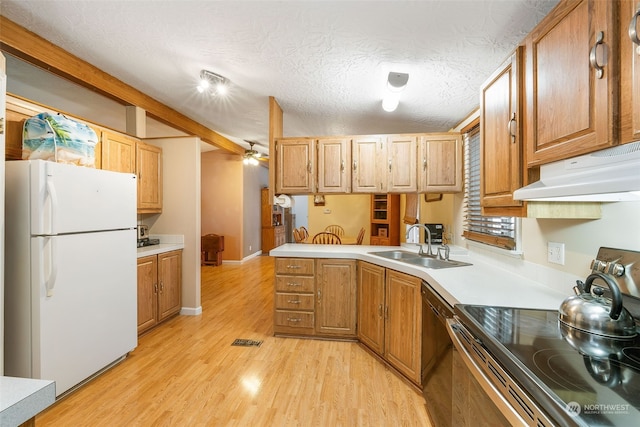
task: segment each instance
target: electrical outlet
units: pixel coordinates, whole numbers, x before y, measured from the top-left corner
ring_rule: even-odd
[[[252,249],[252,245],[249,245],[249,251],[250,253]]]
[[[565,243],[548,242],[548,252],[547,254],[548,258],[548,262],[563,265],[565,264]]]

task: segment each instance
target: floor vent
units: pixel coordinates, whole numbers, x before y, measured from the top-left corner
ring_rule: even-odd
[[[234,346],[256,347],[258,347],[262,344],[261,340],[240,339],[235,339],[231,345]]]

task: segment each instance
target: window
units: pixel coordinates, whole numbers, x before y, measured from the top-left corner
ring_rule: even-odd
[[[512,250],[516,249],[516,222],[514,217],[483,216],[481,206],[480,177],[481,173],[480,152],[480,138],[479,125],[475,123],[463,136],[465,161],[465,178],[464,213],[463,234],[465,238],[505,249]]]

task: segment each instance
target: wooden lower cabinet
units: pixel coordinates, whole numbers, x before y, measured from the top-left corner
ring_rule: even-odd
[[[316,264],[316,325],[315,330],[318,335],[333,335],[347,337],[356,337],[356,314],[357,310],[356,299],[356,261],[340,259],[317,259]]]
[[[384,317],[385,305],[385,268],[372,264],[366,262],[360,261],[358,265],[358,339],[376,353],[382,356],[384,352],[384,343],[385,321]]]
[[[422,385],[422,332],[421,279],[409,275],[364,262],[360,262],[358,272],[358,336],[359,340],[417,385]]]
[[[150,256],[138,258],[137,265],[137,278],[138,334],[145,332],[172,316],[179,313],[181,306],[182,268],[182,250],[177,250]]]
[[[422,385],[422,316],[421,279],[416,277],[362,261],[344,259],[276,258],[275,270],[276,274],[274,288],[274,335],[301,336],[342,339],[357,339],[373,352],[417,386]]]
[[[275,264],[274,327],[274,334],[297,335],[314,335],[315,323],[314,319],[315,299],[315,260],[299,258],[277,258]]]
[[[274,302],[274,335],[312,336],[342,338],[356,338],[356,260],[350,260],[287,258],[277,258]]]

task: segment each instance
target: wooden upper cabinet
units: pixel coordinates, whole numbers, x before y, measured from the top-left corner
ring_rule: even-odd
[[[619,33],[614,19],[617,2],[593,0],[567,0],[559,3],[526,38],[526,128],[527,162],[529,166],[542,164],[602,149],[616,143],[617,109],[618,58],[613,57],[617,52]],[[602,75],[597,71],[602,68]]]
[[[351,139],[318,139],[317,144],[318,157],[317,160],[317,178],[318,182],[317,189],[318,193],[347,193],[351,192]]]
[[[462,169],[463,165],[462,152],[462,139],[460,133],[440,133],[428,134],[420,137],[419,146],[418,169],[418,192],[441,193],[452,193],[462,191]]]
[[[129,173],[136,173],[136,148],[137,140],[125,135],[107,132],[102,132],[101,139],[101,168],[106,170]]]
[[[366,136],[352,139],[352,192],[356,193],[383,193],[387,192],[386,183],[386,176],[385,169],[378,166],[378,159],[382,157],[382,153],[387,153],[384,150],[385,145],[382,138],[378,136]]]
[[[417,186],[416,162],[417,152],[417,137],[413,135],[388,136],[386,141],[387,149],[387,154],[386,165],[381,161],[381,166],[387,168],[387,192],[392,193],[402,193],[417,192]]]
[[[640,139],[640,21],[640,5],[634,0],[621,0],[620,5],[620,59],[621,63],[620,78],[621,95],[620,124],[620,144],[632,142]],[[631,39],[630,29],[635,29],[635,42]]]
[[[308,194],[315,193],[315,139],[284,139],[276,140],[276,193],[299,194]]]
[[[522,81],[521,77],[522,67],[522,48],[518,48],[514,54],[497,70],[490,77],[482,86],[480,92],[480,127],[481,149],[480,154],[481,168],[480,187],[482,208],[492,208],[522,206],[524,202],[513,200],[513,192],[522,187],[523,179],[522,143],[521,132],[522,126],[521,122],[522,118],[520,103]]]
[[[158,213],[162,211],[163,188],[162,171],[162,149],[153,145],[138,142],[136,145],[136,158],[138,181],[138,213]]]

